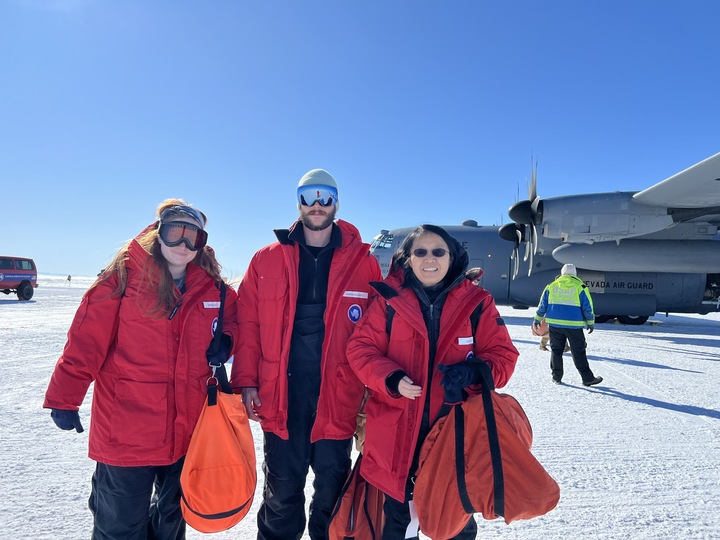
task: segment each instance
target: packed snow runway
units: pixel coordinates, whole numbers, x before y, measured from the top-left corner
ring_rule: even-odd
[[[552,538],[619,539],[720,539],[720,314],[660,316],[639,327],[603,324],[588,338],[588,355],[593,372],[605,378],[599,386],[584,388],[570,358],[566,353],[564,384],[557,386],[550,381],[549,352],[538,350],[538,340],[530,332],[532,312],[500,308],[521,356],[513,379],[502,391],[514,395],[525,408],[534,430],[534,454],[562,487],[559,507],[541,518],[507,525],[500,520],[490,522],[480,519],[479,538],[546,539]],[[31,302],[18,302],[14,296],[0,296],[0,428],[0,491],[6,500],[0,507],[0,539],[89,539],[92,521],[87,504],[94,462],[86,458],[90,395],[79,412],[87,431],[81,434],[59,431],[42,405],[45,389],[81,296],[92,280],[74,277],[69,287],[63,277],[43,276]],[[262,448],[262,436],[255,423],[259,484],[252,511],[239,525],[227,532],[210,535],[189,531],[188,539],[247,539],[256,537],[255,514],[260,503]]]

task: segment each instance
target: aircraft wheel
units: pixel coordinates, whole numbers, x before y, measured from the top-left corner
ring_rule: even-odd
[[[617,316],[619,322],[626,325],[642,325],[648,320],[648,316],[629,316]]]
[[[602,324],[607,322],[615,318],[615,316],[607,315],[596,315],[595,318],[595,323],[598,324]]]

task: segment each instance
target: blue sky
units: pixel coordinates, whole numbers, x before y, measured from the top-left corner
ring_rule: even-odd
[[[381,229],[427,223],[452,225],[469,218],[486,225],[508,223],[507,208],[526,193],[532,155],[538,158],[539,193],[542,197],[600,191],[641,190],[720,151],[719,1],[709,0],[560,1],[297,0],[200,2],[159,0],[0,0],[0,182],[3,231],[0,254],[34,257],[42,273],[95,275],[125,242],[153,221],[155,206],[167,197],[183,197],[209,215],[208,234],[228,277],[241,277],[254,251],[274,240],[272,229],[290,226],[297,216],[294,190],[300,177],[311,168],[326,168],[339,182],[341,208],[338,216],[357,225],[367,242]]]

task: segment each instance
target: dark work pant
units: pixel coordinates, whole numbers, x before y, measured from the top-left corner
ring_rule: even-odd
[[[180,509],[180,475],[184,458],[174,464],[165,466],[120,467],[97,463],[92,479],[92,489],[88,505],[94,517],[92,540],[184,540],[186,525]]]
[[[383,529],[382,540],[405,540],[407,528],[411,521],[409,506],[408,502],[399,502],[386,494],[383,508],[385,515],[385,524]],[[472,515],[464,529],[449,540],[474,540],[477,535],[477,523]],[[406,489],[406,497],[409,497],[411,491],[409,486],[411,482],[410,480]],[[419,536],[413,536],[412,539],[417,540]]]
[[[556,327],[550,326],[551,359],[550,363],[553,378],[557,380],[561,380],[564,372],[562,355],[565,347],[566,339],[569,344],[574,364],[584,383],[594,379],[594,375],[589,366],[586,353],[586,342],[584,333],[582,328],[568,328]]]
[[[326,539],[328,520],[350,469],[351,438],[343,440],[321,440],[311,444],[310,435],[315,418],[319,382],[316,376],[295,369],[290,376],[288,422],[289,440],[284,440],[271,433],[264,433],[264,461],[263,468],[265,479],[262,504],[258,513],[258,540],[285,540],[300,539],[306,526],[304,489],[309,468],[311,466],[315,477],[313,485],[314,491],[310,507],[308,530],[310,538],[314,540]]]

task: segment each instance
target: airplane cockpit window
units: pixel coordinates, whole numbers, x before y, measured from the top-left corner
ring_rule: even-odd
[[[389,249],[392,247],[393,239],[393,235],[384,231],[377,235],[374,239],[371,245],[371,250],[384,249]]]

